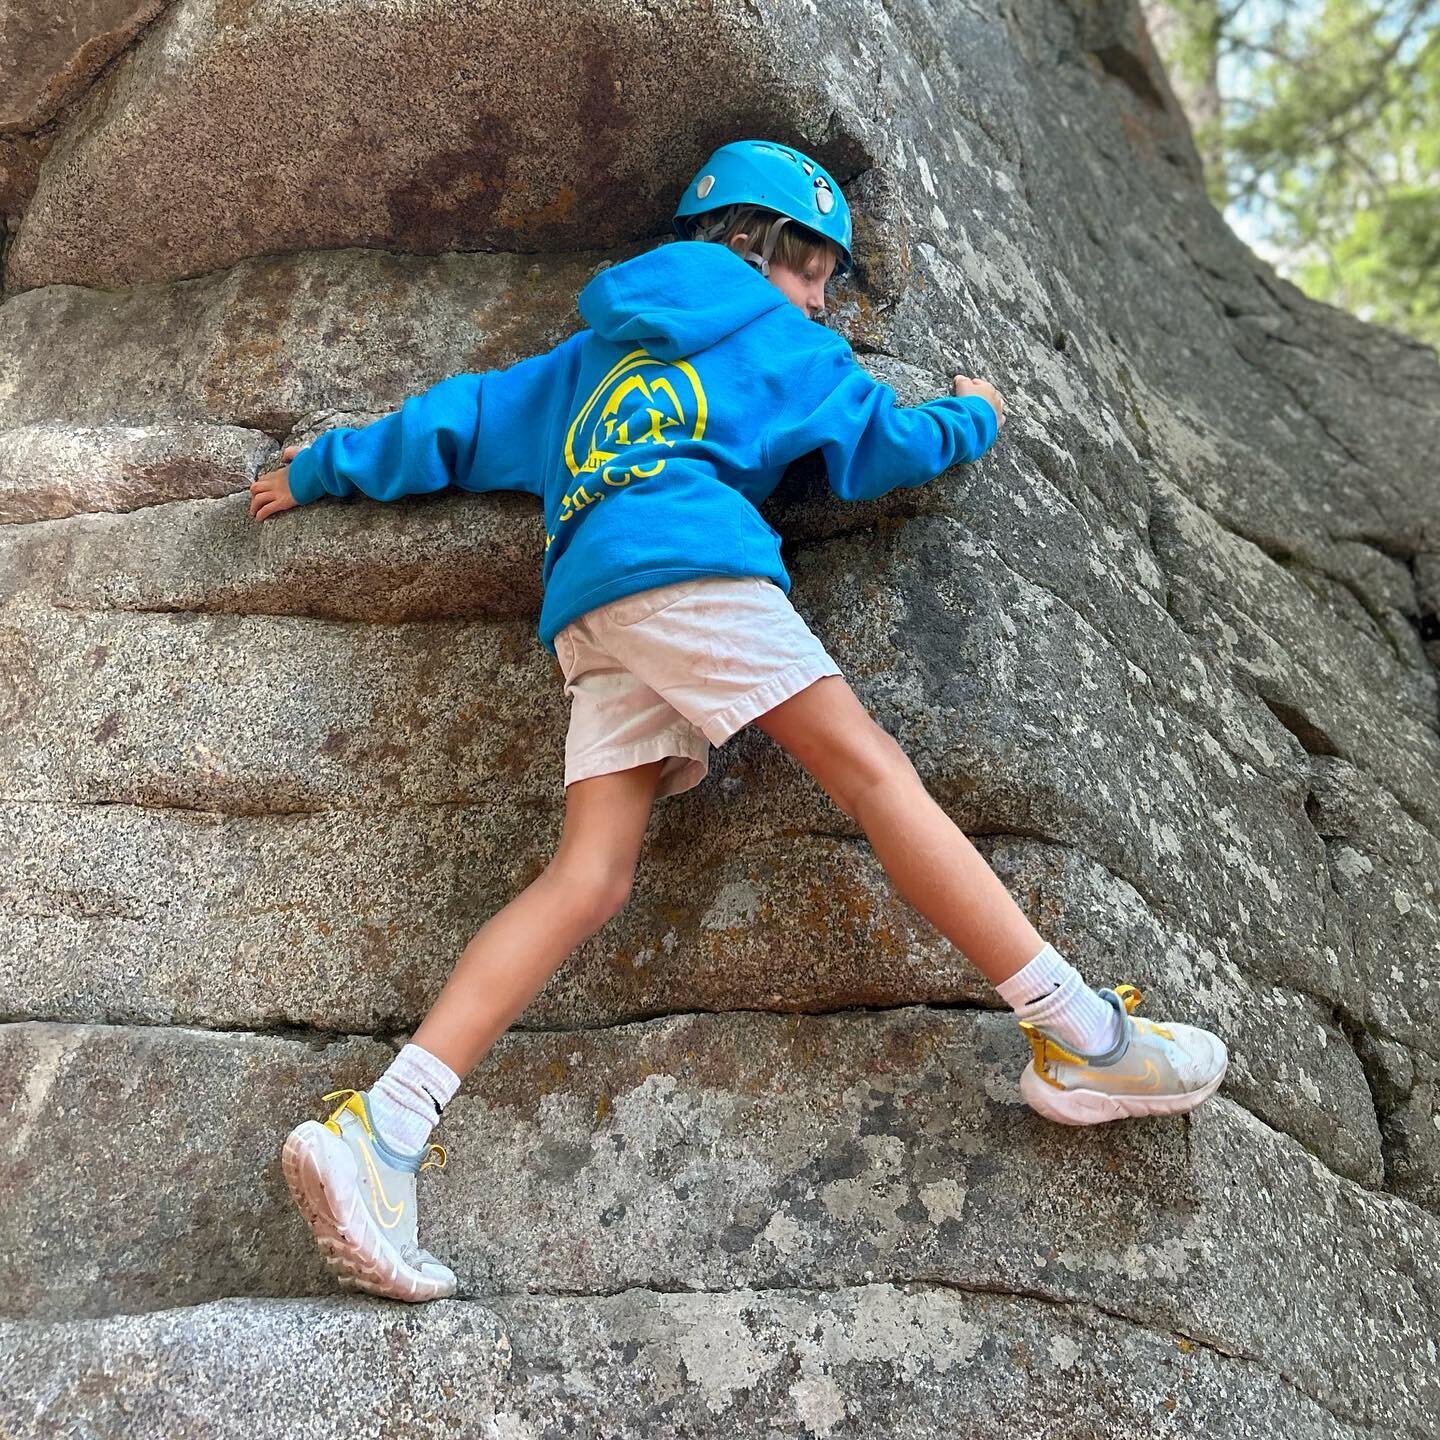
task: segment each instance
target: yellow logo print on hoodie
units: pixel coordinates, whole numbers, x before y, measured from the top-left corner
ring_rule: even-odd
[[[707,419],[707,400],[697,372],[684,361],[664,362],[638,348],[622,358],[600,381],[580,409],[566,434],[565,459],[569,472],[581,482],[563,496],[560,523],[605,496],[605,487],[620,488],[661,473],[665,464],[664,449],[672,448],[679,438],[701,439]]]

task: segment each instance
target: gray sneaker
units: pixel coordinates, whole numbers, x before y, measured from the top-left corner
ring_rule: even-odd
[[[1121,1118],[1183,1113],[1195,1107],[1217,1090],[1229,1064],[1224,1041],[1206,1029],[1177,1022],[1160,1023],[1131,1016],[1143,997],[1137,986],[1123,984],[1096,992],[1120,1015],[1121,1029],[1118,1041],[1107,1053],[1089,1056],[1075,1053],[1034,1022],[1019,1021],[1033,1053],[1020,1078],[1021,1095],[1029,1106],[1047,1118],[1068,1125],[1088,1125]]]
[[[331,1092],[324,1099],[347,1096],[325,1122],[304,1121],[288,1134],[282,1153],[282,1169],[289,1190],[342,1286],[414,1303],[453,1295],[457,1285],[456,1275],[417,1242],[416,1176],[422,1168],[443,1168],[447,1158],[444,1147],[433,1143],[409,1156],[391,1149],[377,1133],[369,1115],[368,1092],[350,1089]],[[425,1157],[438,1151],[439,1161]]]

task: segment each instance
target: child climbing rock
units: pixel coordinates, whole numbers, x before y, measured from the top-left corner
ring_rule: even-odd
[[[828,279],[851,265],[851,215],[837,183],[812,159],[777,142],[741,141],[717,149],[686,190],[673,219],[679,240],[599,272],[578,296],[585,328],[548,352],[499,371],[449,377],[367,427],[331,429],[253,483],[250,510],[258,521],[329,495],[388,499],[446,488],[528,490],[542,502],[546,533],[539,639],[558,659],[569,701],[563,834],[545,871],[476,933],[419,1029],[368,1091],[349,1090],[327,1120],[299,1123],[282,1147],[285,1180],[342,1283],[413,1302],[453,1294],[456,1275],[417,1242],[417,1173],[447,1158],[428,1137],[459,1085],[572,951],[625,905],[654,800],[694,787],[707,775],[709,752],[752,721],[793,756],[862,830],[898,892],[974,963],[1014,1011],[1033,1051],[1019,1081],[1023,1098],[1042,1115],[1068,1125],[1189,1110],[1215,1091],[1228,1065],[1224,1043],[1200,1027],[1133,1018],[1141,993],[1130,984],[1096,990],[1033,927],[983,858],[930,795],[904,752],[857,699],[836,662],[791,605],[779,537],[758,512],[791,461],[818,450],[836,495],[868,501],[983,456],[1005,422],[1005,402],[988,381],[956,375],[950,395],[908,408],[857,363],[846,340],[819,324]]]

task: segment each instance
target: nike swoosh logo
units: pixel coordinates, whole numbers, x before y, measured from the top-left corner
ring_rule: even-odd
[[[1160,1080],[1160,1073],[1153,1060],[1147,1058],[1145,1062],[1144,1073],[1137,1076],[1125,1076],[1088,1069],[1082,1069],[1077,1072],[1077,1078],[1081,1080],[1094,1080],[1112,1089],[1153,1090]]]
[[[399,1223],[404,1211],[404,1200],[397,1205],[391,1203],[386,1194],[368,1142],[364,1137],[357,1138],[367,1168],[370,1182],[377,1209],[384,1212],[377,1217],[384,1228],[392,1228]],[[387,1221],[386,1214],[391,1217]]]

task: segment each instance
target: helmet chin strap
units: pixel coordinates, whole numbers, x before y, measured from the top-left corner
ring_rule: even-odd
[[[757,255],[753,251],[744,258],[757,265],[763,275],[768,278],[772,253],[778,240],[781,229],[789,223],[789,217],[781,216],[770,226],[763,243],[762,251]]]
[[[760,252],[750,249],[741,257],[756,267],[762,275],[768,278],[771,260],[781,229],[790,222],[789,217],[780,216],[768,228]],[[693,238],[704,241],[719,239],[728,227],[728,221],[723,217],[693,231]]]

